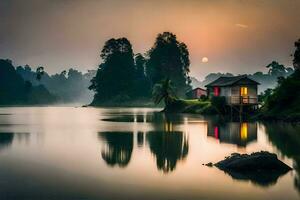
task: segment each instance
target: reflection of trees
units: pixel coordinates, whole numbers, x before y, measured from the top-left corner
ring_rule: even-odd
[[[0,149],[7,147],[12,144],[13,139],[14,137],[14,133],[10,133],[4,132],[5,133],[0,133]]]
[[[183,159],[187,156],[189,147],[187,138],[185,137],[184,136],[182,132],[164,132],[158,131],[160,132],[148,132],[147,136],[147,140],[149,144],[151,152],[156,156],[156,160],[158,169],[163,171],[167,173],[174,170],[176,166],[178,160]]]
[[[266,132],[268,136],[273,145],[277,147],[280,152],[284,155],[294,160],[295,164],[296,164],[295,168],[297,175],[295,179],[295,186],[299,192],[300,190],[300,138],[300,126],[294,126],[290,124],[265,124]]]
[[[99,133],[99,138],[100,138],[106,143],[105,147],[102,151],[101,153],[102,157],[108,165],[113,166],[117,165],[121,167],[123,167],[127,166],[130,161],[133,148],[133,133],[131,132],[101,132],[103,133]]]

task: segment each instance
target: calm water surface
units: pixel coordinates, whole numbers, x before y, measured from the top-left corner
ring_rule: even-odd
[[[299,178],[300,171],[297,167],[300,163],[300,127],[288,124],[236,123],[225,123],[215,119],[207,119],[197,115],[177,115],[165,116],[154,109],[138,108],[125,108],[99,109],[93,108],[37,107],[35,108],[0,108],[0,199],[177,199],[253,199],[300,199],[300,182]],[[254,177],[229,175],[217,169],[201,165],[210,162],[216,162],[220,160],[234,152],[247,153],[264,150],[276,153],[281,160],[296,169],[279,177]]]

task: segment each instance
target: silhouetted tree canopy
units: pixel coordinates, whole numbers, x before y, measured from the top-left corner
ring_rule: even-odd
[[[286,78],[281,78],[279,82],[279,85],[273,90],[271,95],[267,98],[264,109],[265,109],[265,114],[267,117],[271,117],[283,119],[300,119],[300,104],[299,106],[300,98],[300,70],[296,70],[292,75]]]
[[[137,56],[137,61],[135,64],[134,57],[132,47],[129,41],[125,38],[121,38],[115,39],[114,38],[107,41],[104,46],[101,52],[100,56],[103,61],[99,66],[96,76],[92,79],[90,89],[94,90],[95,94],[94,99],[92,105],[96,105],[106,103],[119,103],[129,101],[136,99],[139,93],[136,89],[138,84],[143,84],[145,81],[145,76],[143,73],[143,69],[144,61],[141,56]],[[147,90],[147,88],[143,88]]]
[[[147,76],[146,77],[145,66],[147,61],[145,57],[142,54],[138,53],[140,54],[136,54],[134,58],[135,60],[135,76],[134,80],[135,80],[134,86],[135,84],[136,97],[138,98],[142,97],[147,98],[149,99],[151,92],[151,87],[150,82]]]
[[[0,63],[0,105],[8,105],[31,104],[46,104],[55,102],[55,97],[51,94],[49,92],[43,85],[37,86],[33,86],[31,82],[23,79],[21,75],[17,73],[17,72],[13,65],[11,60],[2,60],[1,58]],[[24,70],[27,71],[29,70],[29,66],[25,66]]]
[[[294,53],[294,55],[293,64],[295,69],[300,69],[300,39],[297,39],[299,40],[295,42],[295,45],[296,49]]]
[[[176,92],[179,96],[185,96],[185,93],[190,89],[190,85],[189,68],[190,62],[189,57],[189,53],[187,47],[184,43],[178,41],[176,37],[173,33],[167,32],[162,33],[158,35],[155,42],[154,46],[149,50],[148,55],[149,58],[146,65],[146,70],[149,77],[153,85],[167,78],[169,78],[174,84]]]
[[[95,70],[90,70],[84,74],[75,69],[71,68],[68,70],[64,70],[60,73],[55,74],[51,75],[44,71],[41,79],[37,81],[37,75],[36,71],[33,71],[30,66],[26,65],[24,67],[20,66],[17,67],[17,73],[21,75],[23,79],[30,82],[33,86],[37,86],[41,84],[45,86],[48,90],[58,98],[57,100],[61,103],[70,103],[75,102],[90,103],[92,99],[92,92],[87,88],[90,84],[90,80],[95,76],[96,72]]]
[[[277,63],[279,62],[273,61],[271,63],[266,66],[269,70],[268,73],[273,76],[278,76],[276,77],[280,76],[286,72],[286,67],[285,69],[284,65]]]
[[[36,78],[39,82],[44,74],[44,67],[41,67],[41,66],[37,68],[36,71]]]

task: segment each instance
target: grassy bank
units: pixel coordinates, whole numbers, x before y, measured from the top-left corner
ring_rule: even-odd
[[[202,114],[217,114],[217,113],[216,109],[212,106],[211,101],[207,100],[199,100],[197,99],[191,100],[175,99],[170,105],[166,106],[164,110],[165,112],[174,113],[183,113]]]

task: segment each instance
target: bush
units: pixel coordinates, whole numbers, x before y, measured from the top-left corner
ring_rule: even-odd
[[[207,101],[208,100],[208,96],[204,95],[201,95],[200,100],[203,101]]]
[[[224,114],[226,113],[226,98],[224,97],[217,97],[215,96],[211,98],[211,104],[219,113]]]

